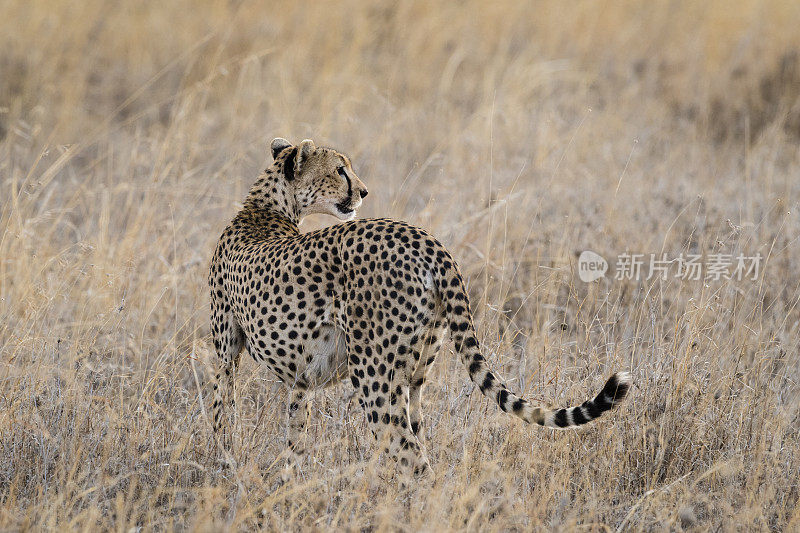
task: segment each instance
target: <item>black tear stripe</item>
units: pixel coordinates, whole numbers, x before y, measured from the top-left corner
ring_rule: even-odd
[[[284,161],[283,172],[285,177],[287,181],[292,181],[294,178],[294,167],[298,149],[295,145],[291,150]]]
[[[347,198],[351,198],[352,194],[352,185],[351,180],[347,172],[347,170],[342,168],[339,173],[346,180],[348,189]]]

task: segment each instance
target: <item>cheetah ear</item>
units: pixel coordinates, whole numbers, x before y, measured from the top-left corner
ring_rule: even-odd
[[[307,158],[316,148],[313,141],[309,139],[305,139],[300,143],[298,147],[298,151],[295,162],[295,175],[299,175]]]
[[[273,159],[276,159],[279,154],[285,149],[293,145],[287,140],[279,137],[272,140],[270,147],[272,153]]]

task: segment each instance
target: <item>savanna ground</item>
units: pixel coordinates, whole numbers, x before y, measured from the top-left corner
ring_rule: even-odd
[[[800,528],[800,390],[799,333],[800,233],[800,5],[787,0],[724,2],[401,2],[390,5],[357,2],[265,5],[246,2],[10,2],[0,8],[0,529],[216,530],[252,528],[260,508],[268,529],[363,530],[784,530]],[[312,139],[347,151],[371,192],[359,216],[390,216],[423,226],[441,239],[462,265],[487,358],[516,392],[562,405],[586,399],[613,370],[630,370],[636,383],[626,404],[585,430],[560,432],[525,426],[480,395],[448,347],[441,353],[425,395],[428,448],[436,481],[400,492],[387,459],[374,456],[375,445],[346,383],[317,395],[309,432],[313,447],[297,481],[278,487],[285,414],[283,387],[245,355],[239,379],[238,469],[220,466],[203,409],[215,356],[210,339],[206,271],[215,241],[267,160],[267,142],[275,136]],[[623,252],[763,255],[757,280],[601,279],[587,285],[576,276],[577,255],[590,248],[611,261]],[[319,216],[305,221],[305,230],[335,222]]]

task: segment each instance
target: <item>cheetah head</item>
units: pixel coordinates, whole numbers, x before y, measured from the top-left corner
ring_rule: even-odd
[[[368,193],[367,188],[354,172],[349,157],[330,148],[316,147],[312,140],[304,140],[296,147],[284,138],[275,138],[271,144],[271,151],[276,165],[282,166],[283,176],[287,183],[287,191],[294,194],[300,217],[315,213],[330,214],[342,220],[350,220],[355,217],[356,211]]]

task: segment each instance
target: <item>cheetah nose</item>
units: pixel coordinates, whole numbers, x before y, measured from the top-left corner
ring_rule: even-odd
[[[364,189],[363,188],[360,192],[360,195],[362,199],[366,197],[368,194],[368,190]]]

